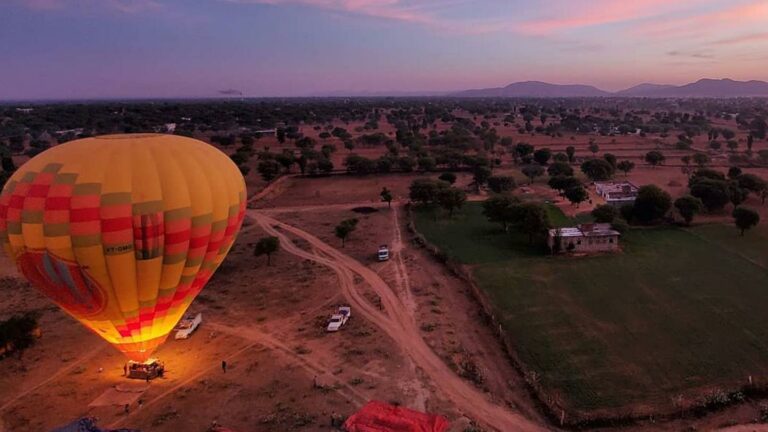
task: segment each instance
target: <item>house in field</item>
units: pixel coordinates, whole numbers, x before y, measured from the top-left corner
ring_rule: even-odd
[[[605,200],[607,204],[611,205],[618,208],[627,204],[633,204],[637,196],[639,188],[629,181],[624,181],[622,182],[596,182],[595,187],[596,193]]]
[[[610,224],[602,224],[593,223],[589,224],[582,224],[575,227],[549,229],[547,242],[550,249],[554,254],[561,253],[588,253],[611,252],[619,249],[619,241],[620,233],[612,228]]]

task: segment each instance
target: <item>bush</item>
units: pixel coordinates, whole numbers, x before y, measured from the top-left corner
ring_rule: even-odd
[[[31,313],[27,313],[19,316],[14,316],[7,320],[0,323],[0,358],[11,353],[16,352],[20,353],[34,344],[35,338],[35,331],[38,327],[38,318],[36,314]]]

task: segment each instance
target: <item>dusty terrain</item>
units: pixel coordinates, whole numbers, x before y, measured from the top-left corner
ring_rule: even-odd
[[[248,222],[228,258],[190,309],[205,314],[201,330],[186,342],[169,341],[157,353],[169,369],[165,378],[149,383],[126,413],[121,405],[89,407],[104,391],[125,385],[120,354],[63,313],[18,277],[13,267],[3,256],[0,267],[0,320],[24,311],[40,311],[43,337],[20,358],[3,359],[0,377],[0,432],[45,431],[83,415],[96,415],[103,426],[134,427],[147,431],[203,430],[214,421],[240,431],[329,431],[331,414],[349,415],[371,398],[445,415],[459,432],[473,419],[487,429],[504,431],[556,429],[542,416],[470,294],[468,286],[411,241],[402,207],[410,182],[422,174],[394,174],[363,177],[336,176],[310,179],[286,175],[268,186],[257,174],[255,157],[247,180],[251,198]],[[661,142],[652,137],[616,137],[520,135],[514,125],[498,126],[499,134],[558,152],[573,144],[579,157],[589,157],[589,140],[595,138],[601,150],[635,161],[638,166],[627,178],[637,184],[656,183],[676,197],[686,192],[687,179],[680,166],[679,157],[690,152],[670,149],[673,137]],[[760,403],[754,401],[703,418],[656,425],[653,421],[621,430],[708,430],[751,422],[759,416]],[[322,331],[327,317],[338,304],[352,304],[354,316],[347,327],[334,335]],[[265,257],[253,257],[253,244],[264,235],[278,235],[283,245],[267,267]],[[339,220],[356,217],[361,223],[343,247],[332,231]],[[667,166],[652,168],[640,161],[644,152],[661,147],[667,157]],[[530,188],[530,194],[554,200],[559,199],[540,177]],[[279,144],[274,137],[263,137],[254,146],[272,151],[293,147],[292,143]],[[380,264],[374,254],[379,244],[390,244],[393,258]],[[374,159],[387,151],[382,147],[357,147],[354,152]],[[330,139],[338,147],[332,158],[337,170],[348,153],[337,139]],[[392,190],[396,201],[390,209],[378,198],[382,186]],[[558,204],[569,215],[591,210],[587,202],[577,208],[561,200]],[[500,172],[512,172],[522,184],[522,176],[504,153]],[[471,176],[462,172],[456,184],[469,190]],[[727,429],[737,431],[760,431],[759,425]],[[366,214],[352,211],[356,207],[372,207],[375,211]],[[705,149],[707,140],[697,137],[693,146]],[[382,120],[382,131],[392,136],[392,126]],[[764,177],[768,177],[768,169],[747,169]],[[316,137],[317,131],[303,126],[302,132]],[[230,364],[225,374],[220,367],[222,359]],[[726,166],[726,153],[714,163]],[[709,218],[727,220],[729,215],[714,215]],[[736,130],[734,121],[722,125]],[[743,150],[744,133],[738,135]],[[761,141],[754,150],[766,148]],[[768,219],[763,205],[760,213]]]

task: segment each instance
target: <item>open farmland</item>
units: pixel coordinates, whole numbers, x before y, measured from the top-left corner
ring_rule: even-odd
[[[472,203],[452,220],[419,211],[414,213],[417,229],[451,258],[470,265],[474,277],[496,308],[495,312],[524,366],[536,372],[544,391],[576,418],[626,415],[674,410],[679,403],[688,406],[701,402],[715,389],[727,390],[742,387],[750,374],[757,379],[768,371],[768,316],[765,312],[768,302],[764,294],[768,279],[765,266],[766,243],[755,238],[740,238],[733,227],[716,225],[699,227],[689,231],[677,229],[641,229],[628,232],[623,239],[623,253],[585,258],[554,258],[529,248],[524,238],[504,235],[498,226],[486,222],[479,204]]]

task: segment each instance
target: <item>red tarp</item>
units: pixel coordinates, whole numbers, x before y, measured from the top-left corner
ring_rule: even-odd
[[[345,430],[349,432],[445,432],[449,426],[449,422],[442,416],[424,413],[372,400],[359,411],[348,418],[344,424]]]

